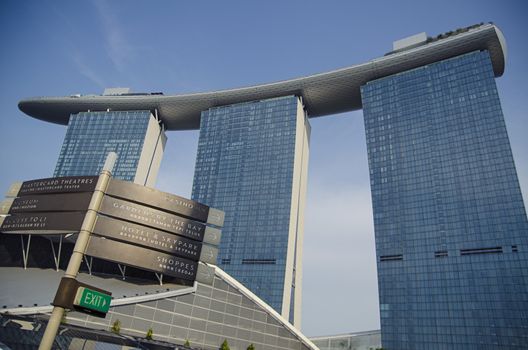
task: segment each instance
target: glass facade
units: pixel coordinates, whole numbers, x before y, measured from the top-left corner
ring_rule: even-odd
[[[371,183],[378,265],[382,344],[385,349],[513,349],[527,348],[528,339],[528,223],[495,82],[490,57],[487,51],[471,53],[370,82],[362,87],[362,95]]]
[[[195,200],[225,211],[226,215],[217,264],[284,316],[286,310],[293,323],[294,308],[301,307],[295,303],[295,280],[301,270],[296,265],[302,255],[298,248],[301,241],[302,228],[297,224],[302,214],[302,206],[301,181],[306,174],[307,154],[304,154],[304,168],[299,169],[303,151],[303,144],[307,145],[308,139],[305,131],[310,129],[298,97],[291,96],[281,98],[258,101],[214,108],[202,112],[198,149],[192,196]],[[283,305],[286,299],[288,305]]]
[[[129,181],[134,181],[151,116],[150,111],[111,111],[109,112],[82,112],[70,116],[69,124],[54,173],[54,177],[85,175],[95,175],[99,174],[108,153],[112,151],[116,152],[118,156],[113,175],[117,178]]]

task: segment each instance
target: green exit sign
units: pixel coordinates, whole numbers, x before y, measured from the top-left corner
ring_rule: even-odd
[[[85,309],[96,311],[96,312],[106,314],[110,308],[111,296],[110,294],[107,294],[84,287],[79,287],[77,290],[76,296],[74,300],[74,305],[78,306]]]

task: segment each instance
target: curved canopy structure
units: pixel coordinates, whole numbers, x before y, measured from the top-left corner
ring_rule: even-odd
[[[83,111],[130,110],[157,110],[159,116],[168,130],[178,130],[199,129],[201,112],[213,107],[291,95],[302,96],[309,117],[317,117],[355,110],[362,109],[360,87],[370,81],[435,62],[478,50],[488,50],[491,57],[495,76],[501,76],[504,72],[506,56],[505,40],[500,30],[494,24],[484,24],[445,34],[417,46],[390,53],[382,57],[360,64],[324,73],[283,81],[241,88],[201,93],[168,96],[160,95],[136,95],[51,97],[29,98],[19,102],[19,109],[32,117],[59,124],[67,124],[71,114]]]

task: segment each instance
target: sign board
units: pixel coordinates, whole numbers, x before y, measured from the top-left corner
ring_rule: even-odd
[[[95,236],[91,236],[87,249],[85,254],[91,256],[144,269],[190,281],[194,281],[197,275],[198,263],[187,259],[137,246]]]
[[[217,226],[223,226],[224,220],[224,212],[207,206],[201,203],[151,188],[143,186],[130,182],[119,180],[112,178],[106,191],[108,195],[150,206],[198,221],[211,224]]]
[[[89,192],[94,191],[98,178],[98,176],[73,176],[71,177],[60,177],[40,179],[23,182],[16,196],[23,196],[37,194],[64,193],[81,192]],[[10,193],[15,191],[10,189]]]
[[[189,259],[195,261],[199,260],[202,247],[202,243],[166,232],[116,219],[102,216],[98,216],[96,223],[92,232],[97,235],[142,246],[148,248],[158,250]]]
[[[218,253],[218,249],[219,248],[204,244],[202,247],[202,249],[199,260],[203,262],[216,265],[217,261]]]
[[[86,212],[63,212],[59,213],[55,212],[45,212],[43,213],[30,213],[14,214],[6,217],[0,227],[0,232],[10,234],[63,234],[76,232],[80,231],[81,226]]]
[[[12,198],[16,197],[22,185],[22,182],[15,182],[11,184],[8,190],[5,195],[5,197]]]
[[[7,215],[9,212],[14,200],[14,198],[8,198],[0,202],[0,214],[3,215]]]
[[[106,215],[140,224],[179,235],[199,241],[203,241],[205,235],[214,235],[218,240],[220,235],[221,231],[201,223],[159,210],[155,209],[139,204],[107,196],[105,196],[102,202],[99,212]]]
[[[199,263],[198,268],[196,279],[196,281],[205,284],[209,285],[213,285],[215,273],[215,268],[202,263]]]
[[[10,214],[18,213],[37,212],[51,212],[58,211],[62,212],[73,211],[87,211],[92,195],[91,191],[84,193],[71,193],[57,194],[35,195],[31,195],[20,197],[14,199],[9,211]]]
[[[63,277],[61,280],[55,296],[52,305],[61,307],[67,309],[75,309],[78,311],[89,314],[96,317],[102,317],[104,318],[110,307],[111,297],[112,293],[108,291],[80,282],[73,278],[67,277]]]
[[[111,294],[107,294],[99,291],[90,289],[87,287],[79,287],[77,290],[73,305],[84,309],[92,310],[96,312],[106,314],[110,308],[111,298]]]

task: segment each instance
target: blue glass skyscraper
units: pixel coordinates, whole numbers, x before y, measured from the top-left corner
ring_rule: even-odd
[[[362,95],[371,183],[378,265],[382,339],[383,347],[389,349],[518,349],[528,346],[528,223],[494,78],[493,68],[488,51],[482,50],[438,62],[369,82],[362,87]]]
[[[294,96],[285,97],[212,108],[202,113],[197,157],[192,197],[196,200],[225,211],[226,215],[218,261],[220,267],[245,285],[295,325],[300,326],[301,269],[304,197],[306,190],[306,180],[310,127],[300,99]]]
[[[114,172],[114,176],[121,179],[147,185],[153,186],[161,160],[166,140],[163,129],[156,118],[148,111],[109,111],[105,112],[82,112],[71,115],[66,134],[55,170],[54,176],[97,175],[100,171],[108,153],[113,151],[117,153],[118,157]]]

